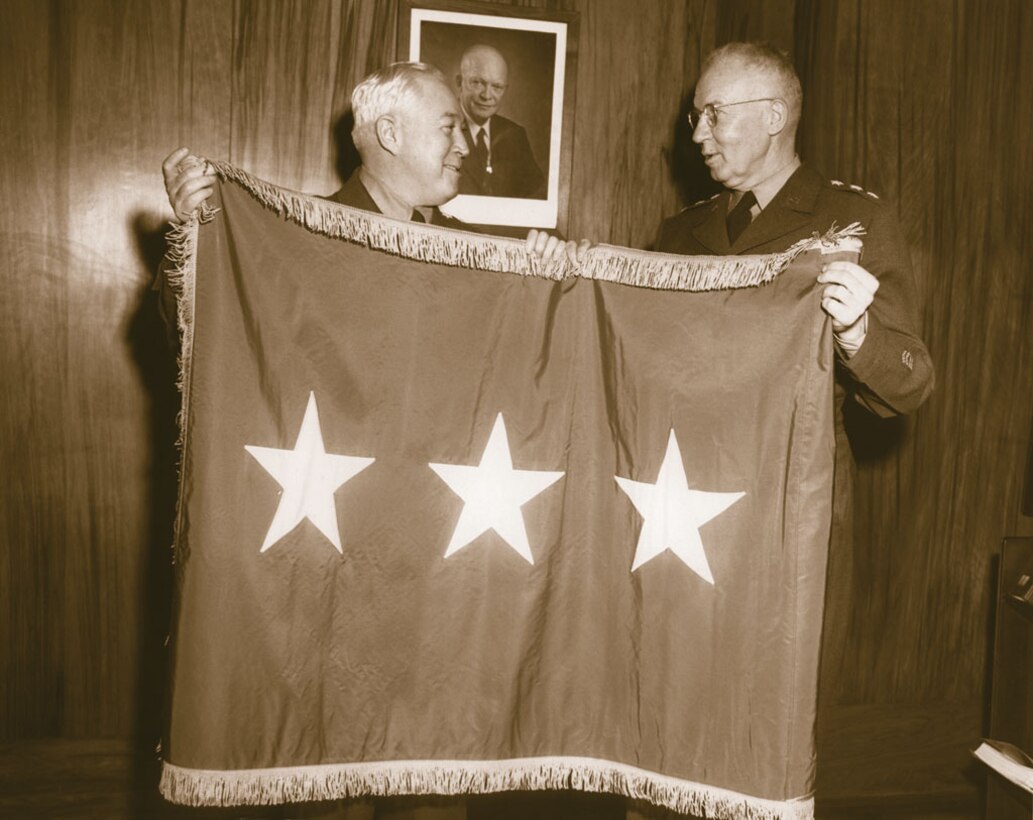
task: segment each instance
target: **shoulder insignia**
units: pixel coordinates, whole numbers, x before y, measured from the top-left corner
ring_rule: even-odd
[[[878,201],[881,198],[873,192],[867,191],[860,186],[853,184],[847,184],[839,180],[829,180],[830,184],[834,187],[855,192],[861,194]]]
[[[682,209],[682,213],[683,212],[693,209],[701,205],[703,205],[714,200],[720,195],[721,191],[708,198],[703,199],[686,206]]]

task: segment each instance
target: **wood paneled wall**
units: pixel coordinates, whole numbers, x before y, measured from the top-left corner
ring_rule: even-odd
[[[806,88],[802,154],[830,175],[874,190],[899,210],[922,293],[927,340],[938,366],[938,390],[911,420],[855,424],[859,469],[857,538],[853,550],[834,561],[822,687],[821,782],[824,789],[878,793],[965,786],[965,744],[979,734],[985,700],[992,559],[1003,535],[1033,532],[1018,508],[1033,411],[1032,154],[1024,144],[1032,129],[1033,7],[1025,0],[913,0],[724,0],[571,0],[532,3],[581,13],[569,234],[639,247],[651,245],[661,218],[709,191],[682,116],[702,58],[716,43],[748,36],[793,49]],[[174,373],[148,286],[161,251],[161,223],[169,214],[159,172],[161,158],[179,144],[235,163],[282,185],[318,193],[333,191],[349,159],[337,150],[352,84],[394,55],[398,0],[265,0],[261,1],[5,0],[0,7],[0,377],[0,483],[0,739],[134,737],[145,749],[158,734],[170,579],[169,550],[174,483]],[[933,772],[919,758],[947,742],[951,760]],[[890,766],[872,769],[870,752],[889,743],[899,751]]]

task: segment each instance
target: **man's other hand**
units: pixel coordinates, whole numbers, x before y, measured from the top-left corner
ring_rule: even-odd
[[[592,244],[587,238],[578,243],[569,240],[565,241],[544,231],[531,229],[525,241],[528,251],[536,255],[543,267],[559,261],[565,256],[571,265],[577,266],[581,264]]]
[[[213,193],[216,175],[209,172],[207,162],[190,154],[188,148],[182,147],[173,152],[163,161],[162,168],[165,186],[170,205],[175,215],[175,221],[182,223],[190,220],[204,201]]]
[[[879,280],[858,264],[849,261],[839,260],[826,264],[816,281],[825,286],[822,292],[821,307],[831,317],[833,330],[841,344],[856,350],[864,340],[866,329],[865,316],[879,286]]]

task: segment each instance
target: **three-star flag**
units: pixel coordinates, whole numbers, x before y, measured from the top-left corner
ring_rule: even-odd
[[[534,560],[521,507],[565,475],[563,471],[514,469],[503,413],[498,414],[477,466],[429,462],[429,467],[465,502],[443,557],[447,558],[491,530],[531,565]],[[314,392],[310,392],[307,408],[293,450],[248,445],[244,447],[282,487],[281,499],[260,551],[264,552],[307,518],[343,554],[334,498],[337,489],[376,460],[372,458],[326,453]],[[640,482],[619,476],[614,477],[644,519],[631,570],[635,570],[668,549],[708,583],[715,583],[698,529],[740,499],[745,492],[710,492],[690,489],[675,432],[671,429],[665,455],[655,483]]]
[[[817,680],[834,473],[834,342],[813,281],[823,261],[817,248],[797,256],[679,257],[601,246],[562,281],[529,266],[523,242],[406,223],[281,189],[223,164],[211,221],[185,229],[176,240],[183,398],[175,547],[175,610],[161,792],[175,804],[223,807],[378,795],[584,788],[652,802],[674,813],[801,819],[812,814]]]

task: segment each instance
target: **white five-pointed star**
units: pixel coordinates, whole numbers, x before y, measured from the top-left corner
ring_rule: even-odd
[[[698,528],[715,517],[745,495],[745,492],[722,493],[690,490],[675,433],[671,429],[666,452],[655,484],[639,482],[617,476],[616,480],[644,519],[631,571],[635,570],[668,548],[690,568],[712,585],[714,580],[705,554]]]
[[[503,416],[499,412],[478,466],[455,465],[436,463],[428,464],[465,503],[445,554],[447,558],[485,532],[492,528],[520,555],[530,563],[534,563],[522,514],[520,507],[563,476],[564,472],[519,470],[513,468]]]
[[[307,518],[330,540],[339,553],[343,553],[338,526],[334,494],[337,488],[371,464],[375,459],[325,453],[314,392],[310,392],[308,403],[294,448],[290,450],[246,445],[245,448],[281,486],[283,490],[279,504],[261,549],[265,551]]]

